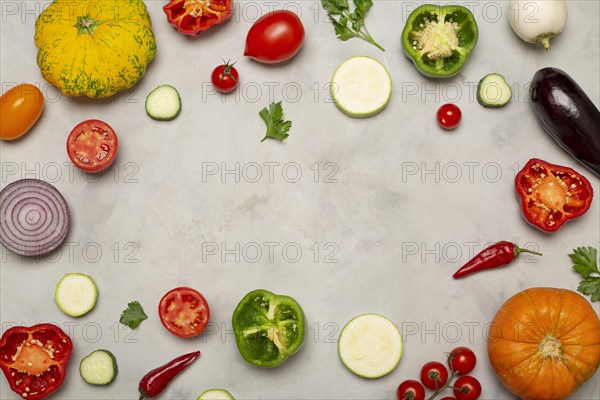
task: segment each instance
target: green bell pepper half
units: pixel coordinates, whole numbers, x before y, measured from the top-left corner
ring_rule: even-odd
[[[411,59],[418,70],[424,75],[431,78],[450,77],[456,74],[462,70],[478,40],[478,28],[474,16],[467,8],[456,5],[442,6],[430,4],[425,4],[415,9],[409,16],[402,33],[402,45],[406,56]]]
[[[295,299],[288,296],[277,295],[265,290],[258,289],[248,293],[240,302],[234,311],[232,323],[238,349],[243,358],[250,363],[262,367],[269,368],[279,366],[289,357],[298,351],[303,342],[305,333],[305,317],[302,309]]]

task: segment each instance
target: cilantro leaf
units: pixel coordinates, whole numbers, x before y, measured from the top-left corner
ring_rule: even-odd
[[[281,141],[285,140],[289,136],[288,132],[292,125],[292,121],[283,121],[283,110],[281,102],[275,103],[274,102],[270,104],[268,109],[265,107],[258,113],[267,126],[267,131],[265,137],[260,141],[262,142],[268,138],[272,138]]]
[[[597,265],[597,250],[592,247],[577,247],[569,256],[574,264],[572,268],[585,279],[580,282],[577,290],[581,293],[591,296],[591,301],[600,301],[600,272]]]
[[[148,317],[145,313],[141,305],[137,300],[132,302],[128,303],[128,308],[123,311],[120,318],[119,322],[133,329],[137,328],[144,319],[145,321]]]

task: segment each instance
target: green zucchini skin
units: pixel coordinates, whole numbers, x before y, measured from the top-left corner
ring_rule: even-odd
[[[113,382],[116,378],[118,374],[118,367],[116,359],[113,353],[107,350],[103,349],[99,349],[94,351],[87,356],[82,359],[79,369],[80,375],[85,382],[92,385],[99,386],[104,386],[108,385]],[[106,381],[100,382],[92,382],[89,375],[89,371],[86,371],[86,360],[90,360],[91,357],[97,357],[99,352],[109,356],[112,362],[111,365],[112,370],[110,379]]]
[[[496,73],[492,73],[485,76],[479,81],[476,92],[477,96],[477,100],[480,105],[486,108],[500,108],[505,106],[512,98],[512,91],[510,87],[503,76]],[[488,80],[495,78],[503,82],[498,84],[501,85],[501,89],[506,91],[510,93],[510,94],[504,101],[500,102],[491,102],[484,97],[484,86]]]

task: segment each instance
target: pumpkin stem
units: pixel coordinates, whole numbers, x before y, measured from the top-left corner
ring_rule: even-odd
[[[539,346],[539,350],[543,358],[550,358],[557,359],[561,357],[561,342],[556,338],[552,336],[546,335],[541,341]]]
[[[83,34],[87,34],[92,35],[95,30],[102,22],[95,20],[89,15],[81,16],[77,17],[77,23],[73,26],[78,29],[78,33],[79,35]]]

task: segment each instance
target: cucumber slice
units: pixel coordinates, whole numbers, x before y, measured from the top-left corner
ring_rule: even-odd
[[[362,314],[349,321],[340,333],[338,344],[338,353],[343,364],[352,372],[364,378],[379,378],[389,373],[396,368],[401,358],[403,349],[401,335],[398,329],[389,319],[377,314]]]
[[[227,391],[222,389],[210,389],[205,391],[199,396],[197,400],[234,400],[233,396]]]
[[[116,359],[112,353],[107,350],[100,349],[93,352],[81,360],[79,369],[80,375],[86,383],[94,385],[107,385],[114,381],[118,373],[118,369]]]
[[[512,90],[502,75],[495,73],[491,73],[482,78],[479,82],[477,90],[477,99],[480,105],[487,108],[497,108],[502,107],[510,101],[512,97]]]
[[[153,119],[166,121],[171,120],[177,117],[181,110],[181,100],[178,91],[173,87],[169,85],[163,85],[159,86],[149,93],[146,99],[145,106],[147,114]]]
[[[55,301],[61,311],[70,316],[76,317],[84,315],[92,309],[96,304],[98,293],[97,287],[93,279],[87,275],[79,273],[67,273],[58,283],[55,292]]]
[[[356,56],[345,61],[336,69],[330,84],[330,92],[335,104],[342,112],[351,117],[358,118],[364,118],[372,116],[384,109],[390,99],[392,90],[392,81],[388,72],[382,63],[370,57],[362,56]]]

